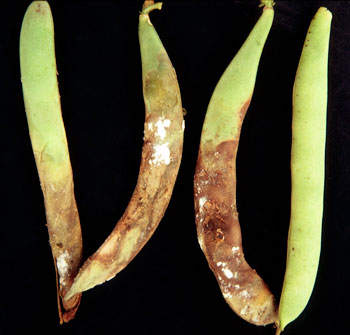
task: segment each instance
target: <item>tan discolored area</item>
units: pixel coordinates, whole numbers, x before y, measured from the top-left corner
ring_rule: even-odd
[[[66,301],[63,298],[71,286],[80,266],[82,251],[82,239],[79,216],[74,195],[74,187],[71,172],[66,175],[62,174],[61,180],[55,182],[51,181],[49,175],[45,173],[44,164],[38,163],[38,167],[44,199],[48,232],[50,244],[54,260],[57,280],[58,301],[60,320],[61,323],[70,321],[75,315],[80,303],[81,295],[77,295]]]
[[[215,275],[223,295],[230,307],[240,316],[248,322],[258,325],[264,325],[276,322],[276,306],[273,296],[267,286],[255,271],[249,266],[244,257],[242,246],[241,232],[236,205],[236,158],[238,146],[238,139],[231,140],[219,143],[215,148],[212,143],[202,145],[199,154],[195,173],[194,186],[196,221],[198,237],[199,242],[211,269]],[[239,115],[243,119],[249,103],[247,103]]]

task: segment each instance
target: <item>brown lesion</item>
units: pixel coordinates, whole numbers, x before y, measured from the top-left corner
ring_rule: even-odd
[[[41,4],[42,3],[38,2],[37,1],[35,10],[37,13],[41,13]]]
[[[109,238],[115,236],[119,238],[119,243],[114,248],[110,249],[109,258],[119,261],[118,255],[122,252],[124,242],[130,234],[138,234],[137,241],[132,247],[132,256],[121,266],[119,266],[119,271],[127,265],[136,255],[152,235],[161,219],[170,200],[172,192],[181,160],[182,152],[182,136],[179,132],[182,126],[180,122],[173,119],[168,131],[170,135],[163,140],[169,142],[169,148],[171,155],[171,159],[169,164],[161,164],[156,166],[148,162],[152,159],[153,151],[153,146],[157,140],[153,132],[149,132],[145,131],[145,142],[143,146],[141,162],[137,184],[127,207],[122,217],[116,226]],[[155,123],[159,118],[152,115],[146,121]],[[98,258],[107,254],[96,252]],[[178,136],[174,136],[177,132]]]
[[[45,2],[43,7],[41,1],[36,1],[34,2],[35,8],[35,12],[36,12],[41,15],[43,16],[46,15],[47,7],[50,6],[46,3]]]
[[[59,182],[49,181],[49,177],[41,164],[39,171],[41,178],[41,184],[44,197],[47,224],[49,235],[50,244],[54,260],[55,266],[57,286],[58,304],[59,314],[61,323],[70,321],[75,315],[80,303],[81,295],[77,295],[66,301],[63,299],[73,282],[74,278],[78,271],[81,262],[82,252],[82,237],[78,212],[74,194],[74,188],[71,174],[64,175]],[[63,276],[60,276],[57,266],[57,260],[64,253],[68,254],[67,261],[67,270]]]
[[[238,146],[238,140],[230,140],[221,143],[214,147],[206,146],[200,150],[197,162],[194,184],[196,219],[198,237],[210,267],[217,279],[222,292],[227,302],[234,311],[244,319],[256,325],[263,325],[275,322],[277,317],[275,301],[267,286],[254,270],[249,266],[244,257],[242,246],[241,231],[236,208],[236,158]]]
[[[158,225],[168,205],[176,179],[181,160],[182,152],[182,132],[180,132],[182,125],[179,119],[173,126],[175,128],[169,131],[171,137],[164,140],[169,142],[169,147],[171,154],[171,161],[169,165],[163,164],[156,166],[148,163],[152,156],[153,151],[152,147],[155,141],[153,132],[145,132],[145,143],[143,147],[142,156],[138,179],[134,192],[123,215],[110,235],[98,250],[85,262],[78,275],[73,290],[86,290],[111,278],[126,267],[134,258],[151,237]],[[89,274],[96,265],[103,270],[92,281]],[[156,122],[158,118],[149,117],[148,121]]]
[[[243,104],[239,112],[241,123],[242,123],[246,114],[248,109],[251,102],[251,95],[250,98],[245,102]]]

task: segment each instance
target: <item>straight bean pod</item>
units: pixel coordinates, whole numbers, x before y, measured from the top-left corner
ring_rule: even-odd
[[[291,177],[292,183],[291,206],[291,214],[288,238],[286,269],[279,307],[278,335],[291,322],[301,314],[307,304],[313,290],[318,268],[320,254],[324,199],[325,148],[326,136],[327,90],[327,81],[329,42],[332,13],[322,6],[313,18],[307,33],[295,78],[293,94],[292,144],[291,155]]]

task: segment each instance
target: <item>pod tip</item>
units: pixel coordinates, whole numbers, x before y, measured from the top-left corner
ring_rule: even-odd
[[[50,8],[50,7],[47,1],[32,1],[28,7],[28,9],[29,9],[39,15],[45,15]]]
[[[318,9],[318,13],[323,14],[331,19],[332,17],[332,13],[325,7],[321,7]]]

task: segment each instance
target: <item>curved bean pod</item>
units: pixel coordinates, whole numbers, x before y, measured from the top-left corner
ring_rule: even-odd
[[[325,158],[327,98],[327,76],[329,43],[332,15],[326,8],[320,7],[310,25],[299,62],[294,85],[293,94],[292,142],[291,159],[292,192],[291,197],[291,214],[288,238],[287,259],[286,269],[279,307],[279,315],[278,334],[284,329],[286,325],[298,317],[304,309],[307,304],[313,289],[317,273],[320,253],[323,210]]]
[[[153,1],[146,1],[139,17],[139,35],[142,64],[143,90],[146,113],[144,128],[144,141],[140,169],[136,187],[124,214],[110,235],[98,250],[83,265],[66,297],[69,299],[78,293],[87,290],[112,278],[129,264],[150,238],[155,230],[164,214],[170,199],[180,164],[182,153],[184,123],[180,92],[175,72],[168,56],[151,22],[148,14],[152,9],[161,9],[161,3],[153,4]]]
[[[218,282],[223,295],[229,305],[240,317],[255,325],[263,325],[274,323],[277,317],[274,298],[267,286],[254,270],[250,268],[243,255],[241,233],[236,206],[236,158],[242,123],[251,100],[254,88],[258,66],[263,48],[272,24],[274,14],[272,1],[265,1],[263,12],[247,39],[222,76],[215,89],[210,101],[204,122],[194,180],[194,193],[197,231],[199,243]]]
[[[71,299],[62,300],[64,311],[62,315],[60,297],[63,298],[70,287],[79,268],[82,254],[82,241],[79,217],[74,195],[73,178],[65,130],[61,113],[60,99],[58,87],[54,40],[54,29],[52,16],[50,8],[46,1],[35,1],[28,7],[23,20],[20,37],[20,55],[21,77],[25,107],[28,123],[31,141],[44,198],[49,237],[57,275],[58,304],[61,323],[66,322],[73,318],[80,302],[80,294]]]

